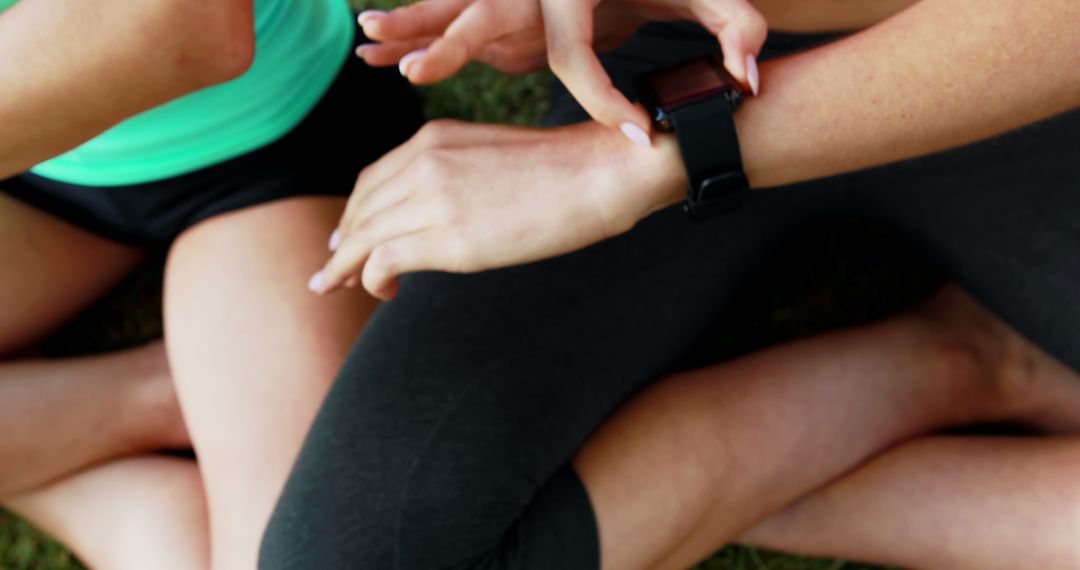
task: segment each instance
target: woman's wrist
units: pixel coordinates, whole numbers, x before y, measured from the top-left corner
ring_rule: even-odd
[[[651,146],[647,147],[631,144],[612,130],[596,123],[595,135],[606,140],[607,152],[615,155],[614,159],[600,161],[597,175],[608,180],[617,180],[618,184],[600,183],[591,185],[600,191],[598,198],[603,207],[609,209],[617,227],[627,229],[640,220],[654,212],[682,201],[686,197],[687,178],[676,138],[670,133],[655,132]]]
[[[654,198],[653,211],[679,203],[685,199],[689,183],[677,139],[673,134],[657,132],[654,136],[653,148],[658,178]]]

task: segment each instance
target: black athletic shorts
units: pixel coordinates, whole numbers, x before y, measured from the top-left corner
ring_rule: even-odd
[[[93,233],[125,244],[151,247],[167,245],[189,227],[217,215],[280,199],[310,195],[349,196],[359,170],[407,139],[423,123],[419,98],[395,68],[373,69],[351,54],[329,90],[301,123],[277,141],[236,158],[174,178],[140,184],[102,187],[69,184],[26,173],[0,182],[0,191]],[[358,42],[366,41],[358,30]]]

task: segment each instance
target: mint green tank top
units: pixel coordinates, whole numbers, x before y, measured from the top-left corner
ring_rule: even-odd
[[[251,68],[243,75],[228,82],[191,93],[126,120],[71,151],[33,167],[32,173],[67,183],[91,186],[111,186],[143,183],[178,176],[242,155],[279,139],[300,122],[326,92],[351,52],[355,26],[347,0],[255,0],[256,54]],[[0,11],[12,7],[18,0],[0,0]]]

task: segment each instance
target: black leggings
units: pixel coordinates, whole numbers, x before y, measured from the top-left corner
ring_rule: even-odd
[[[315,423],[264,539],[260,567],[266,570],[351,568],[407,570],[474,569],[594,570],[600,566],[597,531],[588,496],[568,461],[600,424],[644,386],[675,369],[724,310],[741,281],[791,229],[817,219],[853,213],[894,227],[983,303],[1032,340],[1074,368],[1080,369],[1080,304],[1074,300],[1080,279],[1080,113],[1074,112],[987,143],[882,168],[754,193],[745,208],[715,221],[691,224],[676,207],[656,214],[625,235],[558,259],[475,275],[419,274],[404,278],[398,297],[378,311],[346,364]],[[646,68],[711,47],[710,37],[675,35],[665,27],[648,29],[606,61],[618,83]],[[555,98],[558,120],[581,119],[562,93]]]

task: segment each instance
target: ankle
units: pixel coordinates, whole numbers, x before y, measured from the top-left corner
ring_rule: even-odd
[[[1036,348],[957,286],[946,285],[914,309],[913,313],[927,325],[931,339],[931,351],[945,377],[958,380],[970,391],[965,394],[977,397],[975,422],[1014,420],[1025,416],[1045,404],[1044,395],[1035,386]]]

